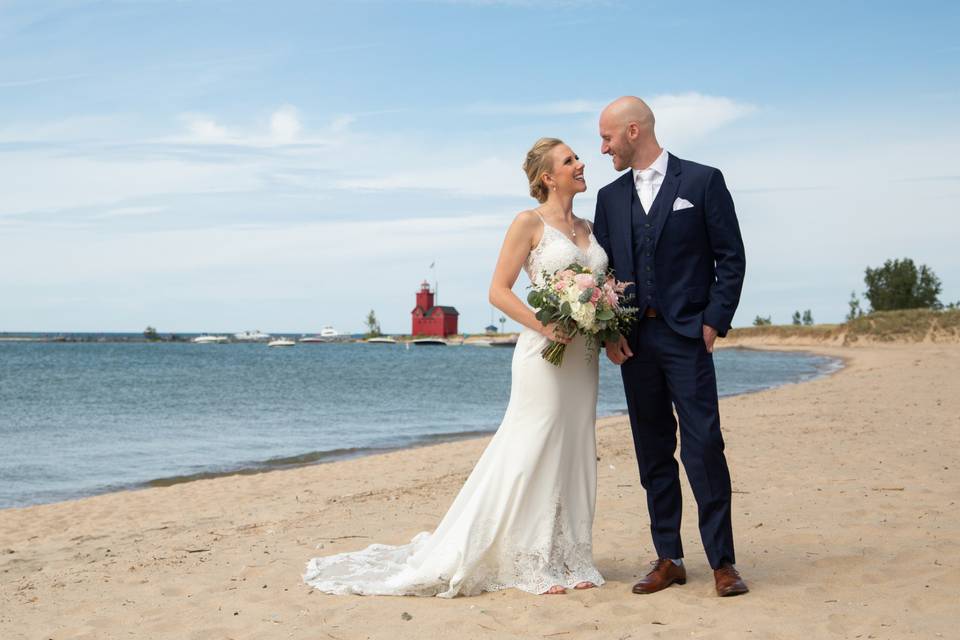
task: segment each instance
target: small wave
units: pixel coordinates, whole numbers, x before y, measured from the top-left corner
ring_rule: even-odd
[[[375,447],[364,447],[344,448],[311,452],[289,456],[275,457],[260,461],[253,461],[225,469],[201,471],[194,473],[177,475],[159,478],[148,481],[142,486],[163,487],[199,480],[239,475],[251,475],[284,468],[290,468],[338,461],[400,450],[481,437],[491,435],[495,430],[472,430],[470,431],[437,433],[403,439],[394,444]]]

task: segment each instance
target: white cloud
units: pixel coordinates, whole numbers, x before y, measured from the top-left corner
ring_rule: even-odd
[[[226,128],[218,123],[210,117],[201,115],[186,114],[180,117],[185,123],[191,137],[197,141],[205,143],[210,142],[222,142],[226,141],[231,137]]]
[[[700,138],[726,125],[758,111],[756,106],[727,97],[706,95],[694,92],[680,94],[661,94],[645,98],[656,115],[658,136],[662,138],[687,141]],[[579,99],[528,104],[482,103],[471,105],[465,110],[470,114],[496,116],[530,116],[543,117],[573,115],[590,115],[587,125],[588,130],[595,130],[600,113],[609,101]]]
[[[725,97],[704,95],[697,93],[685,93],[687,94],[660,95],[649,98],[649,104],[655,115],[657,135],[660,140],[687,141],[698,139],[724,126],[758,111],[756,106]]]
[[[287,146],[306,146],[328,143],[328,138],[315,136],[306,138],[301,135],[303,131],[299,110],[292,105],[286,104],[279,107],[272,112],[265,127],[251,127],[247,128],[236,126],[228,127],[209,115],[188,113],[179,115],[179,120],[186,126],[186,135],[175,136],[150,140],[150,144],[211,144],[258,148],[273,148]],[[349,116],[341,116],[333,121],[328,127],[328,131],[339,132],[352,122]]]
[[[330,130],[336,133],[340,133],[345,131],[358,119],[352,115],[343,115],[334,119],[330,125]]]
[[[295,141],[301,132],[302,126],[300,122],[299,113],[297,109],[290,105],[284,105],[277,109],[272,115],[270,119],[270,129],[273,139],[280,143],[290,143]]]

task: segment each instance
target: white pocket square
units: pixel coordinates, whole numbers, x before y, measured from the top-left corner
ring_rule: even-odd
[[[686,209],[693,208],[693,204],[687,200],[683,198],[677,198],[673,204],[673,211],[677,211]]]

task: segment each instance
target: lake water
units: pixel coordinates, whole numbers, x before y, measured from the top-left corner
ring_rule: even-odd
[[[288,349],[271,349],[262,344],[198,345],[186,343],[70,343],[0,342],[0,508],[58,501],[109,491],[243,470],[251,471],[328,460],[493,432],[499,424],[509,396],[511,348],[413,347],[349,343],[301,345]],[[838,366],[835,360],[814,355],[729,349],[715,353],[720,395],[743,393],[820,376]],[[618,369],[601,356],[600,416],[626,411]]]

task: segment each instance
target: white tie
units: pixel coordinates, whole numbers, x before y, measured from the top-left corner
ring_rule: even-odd
[[[654,179],[658,172],[654,169],[646,169],[638,172],[637,176],[638,186],[638,194],[645,213],[649,214],[654,198],[653,194],[654,186]]]

